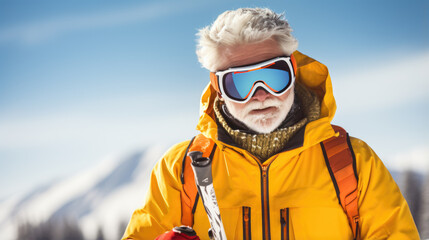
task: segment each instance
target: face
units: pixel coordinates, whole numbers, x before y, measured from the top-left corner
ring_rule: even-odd
[[[253,131],[260,133],[269,133],[276,129],[283,121],[288,113],[293,103],[294,97],[294,92],[292,87],[282,95],[277,97],[260,88],[258,89],[247,103],[238,103],[223,99],[230,113],[237,119],[242,122]],[[263,61],[269,59],[284,55],[281,49],[275,40],[270,39],[262,42],[234,47],[225,48],[221,50],[222,58],[219,62],[219,66],[216,70],[224,70],[232,67],[248,65]]]

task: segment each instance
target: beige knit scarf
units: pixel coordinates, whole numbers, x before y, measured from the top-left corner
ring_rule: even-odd
[[[295,87],[295,97],[298,97],[302,105],[305,117],[289,127],[279,128],[268,134],[250,134],[230,127],[224,117],[221,113],[220,110],[224,102],[216,98],[214,106],[214,111],[218,121],[221,125],[231,137],[236,144],[259,158],[263,162],[269,158],[282,150],[294,134],[309,122],[316,120],[320,117],[320,103],[316,95],[308,90],[306,87],[296,84]]]

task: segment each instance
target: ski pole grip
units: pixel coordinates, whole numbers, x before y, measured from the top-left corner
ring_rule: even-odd
[[[193,162],[200,158],[202,158],[203,153],[200,151],[190,151],[192,152],[188,152],[187,156],[188,155],[191,159],[192,164]]]
[[[195,172],[195,176],[197,185],[205,187],[213,183],[211,168],[211,160],[210,158],[202,157],[202,152],[198,151],[192,151],[194,152],[189,152],[188,155],[191,159],[191,163]]]

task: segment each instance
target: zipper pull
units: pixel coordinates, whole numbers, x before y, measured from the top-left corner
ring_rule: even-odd
[[[266,176],[268,167],[267,165],[262,165],[262,167],[264,178]]]
[[[267,172],[268,166],[262,166],[262,175],[264,183],[264,185],[267,180]]]
[[[251,231],[250,220],[250,207],[243,207],[243,240],[250,240]]]
[[[284,215],[285,215],[284,212],[285,214],[285,209],[281,209],[280,213],[281,217],[281,226],[283,227],[286,223],[286,219]]]
[[[244,221],[247,223],[249,220],[249,208],[248,207],[244,207]]]
[[[284,208],[286,209],[281,209],[280,213],[281,217],[281,239],[284,240],[289,240],[289,208]]]

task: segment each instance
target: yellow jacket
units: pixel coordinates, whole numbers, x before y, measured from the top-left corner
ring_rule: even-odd
[[[243,207],[250,207],[250,229],[252,239],[281,239],[282,223],[287,225],[290,239],[342,239],[354,239],[347,217],[338,201],[336,193],[322,153],[320,142],[336,135],[330,124],[336,109],[330,78],[326,66],[296,51],[294,55],[298,64],[297,80],[316,93],[321,101],[321,118],[307,124],[301,138],[288,150],[275,155],[270,158],[261,165],[258,160],[247,151],[218,140],[218,130],[212,107],[216,93],[209,85],[202,95],[200,120],[197,129],[207,137],[212,138],[218,146],[213,158],[213,182],[226,234],[228,239],[243,239]],[[355,138],[350,138],[355,155],[359,181],[358,188],[361,239],[419,239],[418,233],[407,204],[391,176],[381,161],[370,147],[364,142]],[[150,187],[143,207],[134,212],[123,239],[153,239],[164,232],[181,225],[181,204],[180,193],[182,186],[180,178],[183,157],[190,141],[186,141],[172,147],[155,166],[151,174]],[[201,239],[208,239],[207,231],[210,227],[201,199],[197,206],[194,219],[194,228]],[[287,210],[288,216],[286,223],[281,221],[281,210]]]

